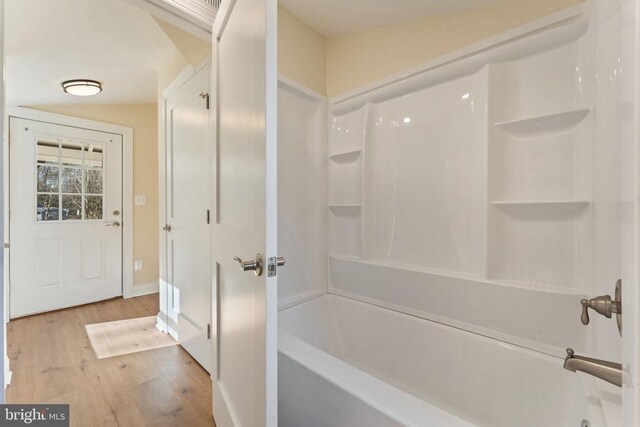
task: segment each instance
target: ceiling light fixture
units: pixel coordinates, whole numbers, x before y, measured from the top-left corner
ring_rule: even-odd
[[[77,96],[90,96],[98,94],[102,91],[102,86],[100,82],[92,80],[82,79],[76,79],[74,80],[69,80],[62,83],[63,90],[67,93]]]

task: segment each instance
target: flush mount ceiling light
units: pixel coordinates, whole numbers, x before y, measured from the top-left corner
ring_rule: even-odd
[[[90,96],[98,94],[102,91],[102,86],[100,82],[92,80],[82,79],[75,79],[73,80],[69,80],[62,83],[62,86],[65,92],[77,96]]]

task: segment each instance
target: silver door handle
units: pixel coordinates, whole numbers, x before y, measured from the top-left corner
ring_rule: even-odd
[[[119,228],[121,224],[119,223],[121,222],[115,221],[109,224],[106,224],[107,227],[110,227]]]
[[[263,271],[263,260],[261,255],[257,254],[255,259],[250,261],[244,261],[240,258],[236,256],[234,260],[238,262],[242,271],[253,271],[256,276],[260,276]]]
[[[161,229],[164,231],[171,232],[172,228],[171,225],[167,224]]]

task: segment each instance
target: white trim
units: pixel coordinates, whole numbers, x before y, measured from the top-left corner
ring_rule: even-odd
[[[120,135],[123,139],[123,192],[122,221],[123,225],[122,232],[122,294],[124,298],[131,298],[133,289],[133,277],[134,273],[133,262],[133,136],[133,128],[124,126],[58,114],[40,111],[19,107],[9,107],[7,111],[7,116],[92,130]],[[2,213],[8,217],[8,204]],[[8,167],[8,158],[5,159],[3,166]],[[8,182],[5,182],[4,190],[7,194]],[[5,272],[9,267],[9,262],[5,262]]]
[[[228,21],[230,17],[234,6],[235,6],[236,0],[227,0],[223,1],[218,11],[215,19],[213,25],[212,34],[214,38],[218,40],[220,39]]]
[[[278,129],[278,42],[278,6],[276,0],[266,0],[265,57],[265,83],[266,87],[265,126],[266,147],[265,158],[266,167],[265,186],[266,236],[265,244],[266,257],[278,257],[278,251],[278,155],[277,151]],[[265,427],[278,427],[278,377],[277,372],[278,360],[278,302],[277,277],[267,277],[265,281],[266,287],[265,297],[266,307],[265,337],[266,347],[266,379],[265,383],[266,403]]]
[[[171,336],[177,341],[178,341],[178,335],[177,331],[170,326],[169,325],[162,317],[161,313],[158,313],[156,327],[161,331],[167,333]]]
[[[12,378],[12,372],[10,369],[9,363],[10,363],[8,356],[5,356],[5,369],[4,371],[5,389],[10,385]]]
[[[410,78],[456,62],[478,56],[486,51],[495,47],[552,27],[561,25],[577,19],[589,12],[593,6],[591,0],[585,2],[515,28],[453,52],[446,54],[417,66],[403,71],[335,97],[329,99],[330,106],[339,108],[342,115],[344,109],[351,111],[366,103],[371,92],[397,84]]]
[[[159,282],[151,282],[142,284],[134,285],[130,295],[130,297],[137,297],[152,294],[159,293]]]
[[[4,23],[5,19],[5,4],[4,0],[0,0],[0,49],[3,53],[0,57],[0,70],[2,70],[2,76],[0,76],[0,113],[2,116],[0,119],[0,134],[3,138],[2,144],[1,173],[0,183],[3,193],[1,201],[0,214],[2,225],[0,232],[0,243],[4,243],[8,237],[9,224],[6,212],[8,204],[8,191],[6,191],[9,183],[8,176],[8,117],[6,113],[5,90],[5,66],[4,37],[5,27]],[[0,382],[6,386],[0,388],[0,403],[4,403],[4,389],[8,385],[11,378],[7,346],[7,330],[6,325],[9,320],[9,300],[8,259],[9,249],[3,249],[0,253],[0,266],[3,270],[2,284],[3,288],[0,297],[0,307],[2,307],[4,320],[0,332],[0,346],[2,347],[4,363],[4,368],[0,373],[3,377]]]
[[[281,74],[278,74],[278,86],[287,88],[292,89],[297,92],[312,99],[325,102],[327,101],[327,97],[318,93],[299,83]]]
[[[208,66],[210,62],[208,58],[199,65],[195,67],[191,65],[187,65],[163,91],[162,94],[162,99],[165,100],[169,98],[172,95],[186,83],[196,74],[204,68]]]
[[[197,72],[195,68],[191,65],[187,65],[163,91],[162,94],[162,99],[165,100],[171,96],[174,93],[183,85]]]

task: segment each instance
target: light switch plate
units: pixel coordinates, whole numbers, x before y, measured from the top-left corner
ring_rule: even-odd
[[[134,271],[139,271],[143,270],[143,261],[141,260],[136,260],[138,261],[134,261]]]
[[[135,198],[135,205],[138,206],[142,206],[146,204],[146,197],[143,195],[136,195]]]

